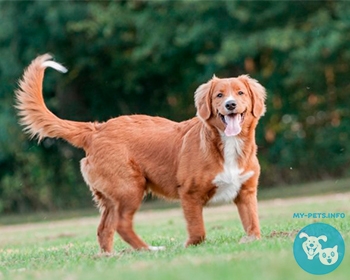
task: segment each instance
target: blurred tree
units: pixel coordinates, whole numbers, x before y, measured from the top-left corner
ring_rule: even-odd
[[[258,129],[257,139],[260,149],[259,155],[262,167],[261,185],[266,186],[349,175],[349,100],[347,93],[349,89],[350,32],[350,4],[343,1],[188,1],[126,1],[80,2],[62,1],[0,2],[0,145],[0,212],[82,207],[90,204],[90,194],[79,174],[78,160],[84,154],[61,141],[47,139],[38,147],[34,141],[28,141],[18,125],[13,106],[13,91],[24,67],[39,54],[51,52],[71,70],[64,76],[48,69],[45,78],[44,91],[47,104],[60,117],[77,120],[104,120],[122,114],[140,113],[163,116],[179,121],[194,116],[193,91],[214,74],[223,77],[248,73],[262,83],[268,90],[268,110]]]
[[[38,2],[0,2],[0,101],[0,123],[2,128],[0,132],[0,212],[39,210],[47,209],[51,210],[70,207],[79,207],[90,205],[90,195],[82,183],[78,169],[77,154],[73,153],[70,147],[61,141],[46,140],[39,146],[33,141],[28,141],[18,125],[14,107],[13,90],[17,87],[17,82],[28,62],[39,54],[50,52],[64,55],[69,53],[72,41],[69,37],[65,26],[67,21],[76,21],[84,19],[87,14],[85,5],[62,5],[65,3],[37,1]],[[66,82],[60,79],[60,75],[49,70],[45,80],[45,98],[50,108],[55,112],[61,113],[61,105],[55,93],[58,89],[65,87]],[[71,81],[70,76],[67,81]]]

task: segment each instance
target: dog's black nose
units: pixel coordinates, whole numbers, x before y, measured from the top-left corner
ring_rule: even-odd
[[[236,107],[236,102],[234,100],[230,100],[228,101],[227,101],[225,105],[226,109],[231,111],[235,109]]]

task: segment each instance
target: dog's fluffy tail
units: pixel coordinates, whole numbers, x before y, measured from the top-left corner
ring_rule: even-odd
[[[83,148],[87,146],[90,138],[90,136],[95,129],[95,125],[93,123],[64,120],[59,118],[49,111],[44,102],[42,91],[44,72],[47,67],[51,67],[58,71],[65,73],[68,70],[60,64],[51,60],[53,58],[48,54],[36,57],[25,71],[22,78],[19,82],[19,89],[15,91],[16,95],[16,108],[19,110],[20,122],[24,127],[24,131],[30,134],[31,138],[37,137],[39,142],[45,137],[56,138],[62,138],[77,147]]]

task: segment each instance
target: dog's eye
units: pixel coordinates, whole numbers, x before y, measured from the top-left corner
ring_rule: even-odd
[[[239,91],[238,94],[239,95],[243,95],[245,93],[243,91]]]
[[[223,93],[218,93],[217,96],[218,98],[222,98],[223,97]]]

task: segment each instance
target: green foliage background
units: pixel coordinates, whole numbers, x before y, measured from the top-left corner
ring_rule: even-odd
[[[117,1],[89,2],[55,1],[0,2],[0,212],[19,212],[83,207],[91,205],[90,194],[80,175],[78,161],[84,154],[60,140],[47,139],[39,146],[21,132],[13,105],[13,92],[24,69],[38,54],[49,52],[55,55],[56,60],[65,64],[71,70],[64,75],[48,70],[45,79],[45,99],[50,109],[61,117],[74,120],[106,120],[117,115],[140,113],[163,116],[179,121],[194,116],[193,93],[200,84],[207,81],[214,73],[221,78],[247,73],[261,82],[268,90],[267,113],[261,120],[257,135],[260,162],[262,166],[261,187],[349,176],[350,83],[350,1],[177,1]]]

